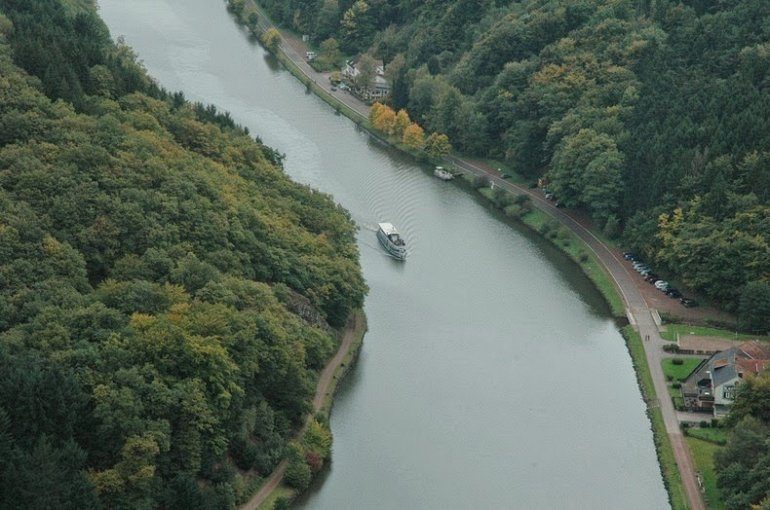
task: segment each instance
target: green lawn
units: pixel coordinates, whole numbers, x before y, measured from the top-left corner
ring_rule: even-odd
[[[714,466],[714,453],[720,449],[721,447],[709,442],[692,437],[687,437],[686,440],[691,452],[696,468],[701,474],[705,490],[705,498],[708,507],[713,510],[720,510],[724,508],[719,489],[716,482],[716,474]]]
[[[693,437],[719,445],[725,444],[727,440],[727,434],[724,428],[691,428],[687,430],[687,435]]]
[[[664,339],[671,341],[676,341],[678,332],[681,335],[693,334],[700,336],[711,336],[735,340],[742,340],[757,339],[770,341],[770,336],[761,336],[738,333],[737,337],[735,331],[720,329],[711,327],[695,326],[691,326],[683,324],[665,324],[666,331],[661,333]]]
[[[674,456],[673,449],[666,432],[662,414],[659,407],[653,407],[649,412],[659,462],[673,510],[683,510],[688,508],[686,496],[679,471]],[[657,399],[650,370],[646,360],[643,343],[638,333],[630,325],[621,329],[624,336],[633,361],[639,383],[643,394],[646,399],[651,400]]]
[[[674,358],[667,358],[662,360],[661,364],[663,369],[664,375],[671,377],[673,381],[684,381],[702,361],[700,358],[679,358],[683,362],[680,366],[673,363]]]

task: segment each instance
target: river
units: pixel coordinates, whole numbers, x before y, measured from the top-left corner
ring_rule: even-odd
[[[331,194],[350,211],[361,228],[358,237],[364,274],[371,290],[366,302],[369,329],[358,365],[338,393],[331,419],[334,440],[333,465],[297,506],[315,509],[459,509],[463,508],[582,509],[656,509],[669,507],[655,454],[651,429],[625,344],[599,295],[574,264],[537,237],[503,219],[463,188],[437,180],[424,168],[375,141],[308,91],[236,25],[220,0],[99,0],[100,12],[114,37],[125,36],[152,76],[168,89],[183,91],[189,99],[215,104],[286,156],[285,169],[292,178]],[[409,245],[409,257],[403,264],[386,256],[378,244],[373,229],[378,221],[391,221],[401,230]]]

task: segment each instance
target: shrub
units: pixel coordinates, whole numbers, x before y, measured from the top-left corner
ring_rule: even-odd
[[[280,497],[275,500],[273,507],[273,510],[289,510],[291,506],[290,500],[285,497]]]
[[[588,261],[589,259],[589,255],[584,252],[581,252],[578,257],[580,262],[583,263],[589,262]]]
[[[701,420],[699,424],[700,428],[709,428],[711,423],[705,420]]]
[[[679,358],[675,358],[672,360],[672,364],[675,365],[683,365],[684,361],[683,359]]]
[[[493,200],[499,207],[504,208],[512,204],[513,200],[509,192],[504,189],[500,187],[496,187],[493,191]]]
[[[294,458],[290,460],[285,473],[284,479],[288,485],[300,491],[304,491],[310,484],[312,477],[311,469],[306,462],[304,458]]]
[[[680,389],[681,387],[681,383],[679,382],[674,382],[672,385],[673,388],[676,389]]]
[[[484,175],[481,175],[474,177],[473,184],[474,188],[478,189],[486,187],[489,187],[490,182],[488,177]]]

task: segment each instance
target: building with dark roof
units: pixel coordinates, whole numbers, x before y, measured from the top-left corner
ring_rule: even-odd
[[[722,351],[713,355],[698,366],[682,385],[682,392],[686,408],[690,410],[712,411],[715,417],[722,416],[728,412],[734,400],[736,388],[747,374],[757,374],[770,366],[770,345],[757,341],[751,341]]]

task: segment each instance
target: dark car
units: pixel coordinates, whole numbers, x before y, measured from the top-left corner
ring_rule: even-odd
[[[645,277],[645,281],[646,281],[651,284],[653,284],[658,280],[660,279],[658,275],[654,273],[650,273]]]
[[[674,288],[670,288],[666,291],[666,295],[674,299],[677,299],[682,297],[681,293],[676,289]]]
[[[680,301],[682,305],[689,308],[696,307],[699,305],[697,301],[693,299],[682,297]]]
[[[624,252],[623,255],[624,259],[632,261],[636,260],[637,256],[632,252]]]

